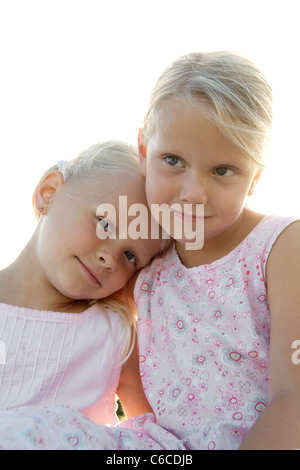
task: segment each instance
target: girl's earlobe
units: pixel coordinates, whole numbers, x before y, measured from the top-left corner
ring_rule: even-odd
[[[54,197],[57,193],[62,187],[64,183],[64,179],[62,173],[58,171],[53,171],[45,176],[42,181],[38,185],[34,194],[34,203],[39,213],[45,215],[50,207],[52,203]]]

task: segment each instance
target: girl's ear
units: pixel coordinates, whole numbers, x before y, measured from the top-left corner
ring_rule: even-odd
[[[48,211],[52,203],[55,196],[60,190],[64,184],[64,177],[60,171],[52,171],[46,175],[38,185],[35,191],[34,196],[34,206],[38,209],[39,213],[45,215]]]
[[[251,184],[250,188],[248,192],[248,196],[254,195],[253,194],[254,192],[257,184],[259,180],[262,173],[263,169],[262,167],[258,167],[258,169],[257,169]]]
[[[139,129],[138,136],[138,148],[140,164],[140,168],[143,176],[146,176],[146,164],[147,148],[146,144],[144,142],[144,137],[141,129]]]

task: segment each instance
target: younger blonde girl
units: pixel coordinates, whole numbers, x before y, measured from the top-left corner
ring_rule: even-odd
[[[133,347],[134,317],[124,309],[127,303],[123,288],[134,273],[146,264],[157,251],[160,241],[143,239],[132,240],[128,237],[100,239],[97,234],[99,223],[102,232],[109,222],[96,215],[99,204],[109,203],[117,207],[119,195],[126,195],[130,204],[138,203],[146,205],[144,185],[140,172],[136,147],[117,141],[110,141],[92,146],[73,160],[52,168],[43,176],[33,195],[33,203],[38,222],[35,232],[15,262],[0,272],[0,338],[6,349],[6,360],[0,367],[0,410],[7,410],[26,405],[67,405],[83,412],[97,422],[113,424],[117,422],[115,411],[117,390],[124,403],[123,408],[129,416],[148,407],[141,390],[135,353],[131,354]],[[123,392],[131,387],[131,398]],[[130,354],[121,374],[121,365]]]

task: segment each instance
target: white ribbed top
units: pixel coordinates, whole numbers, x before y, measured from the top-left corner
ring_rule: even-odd
[[[115,395],[120,373],[119,363],[121,347],[120,341],[122,324],[118,314],[110,311],[107,316],[97,304],[80,314],[39,311],[0,303],[0,344],[5,344],[6,354],[5,364],[0,363],[0,411],[27,405],[67,405],[84,412],[97,423],[116,423],[115,409]]]

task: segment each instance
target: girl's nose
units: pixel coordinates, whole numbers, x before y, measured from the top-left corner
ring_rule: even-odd
[[[182,183],[181,191],[180,195],[182,202],[192,204],[206,204],[208,199],[207,194],[207,190],[204,178],[198,175],[194,172],[191,173],[185,177]]]
[[[98,254],[98,258],[102,267],[110,271],[112,271],[115,269],[116,263],[116,257],[114,254],[114,253],[102,250]]]

